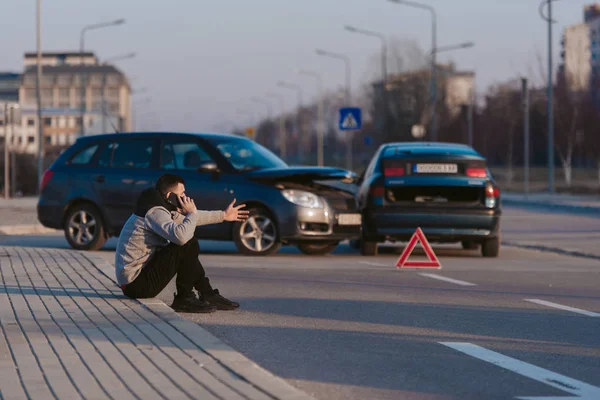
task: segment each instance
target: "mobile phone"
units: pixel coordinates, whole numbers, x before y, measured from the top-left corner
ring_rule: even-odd
[[[179,207],[181,206],[178,195],[174,193],[170,193],[170,194],[167,198],[167,202],[173,205],[174,206]]]

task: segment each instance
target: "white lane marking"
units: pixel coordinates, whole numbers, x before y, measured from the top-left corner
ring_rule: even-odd
[[[591,385],[559,374],[525,362],[518,360],[470,343],[448,342],[438,342],[441,344],[468,355],[493,364],[502,368],[561,390],[577,396],[578,397],[562,397],[558,396],[548,397],[518,397],[519,399],[528,400],[536,399],[541,400],[561,399],[566,400],[572,399],[589,400],[595,400],[600,399],[600,388]]]
[[[387,267],[394,268],[394,265],[392,264],[386,264],[374,262],[366,261],[359,261],[360,264],[372,266]]]
[[[597,313],[584,310],[563,305],[551,302],[538,299],[523,299],[526,301],[550,307],[581,314],[592,317],[600,317],[600,313]]]
[[[425,273],[420,273],[419,275],[430,278],[448,282],[464,286],[475,286],[477,285],[469,282],[454,279],[435,274]]]

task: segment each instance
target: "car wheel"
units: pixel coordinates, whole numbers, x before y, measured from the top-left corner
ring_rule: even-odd
[[[370,242],[363,239],[361,239],[360,244],[361,255],[366,256],[376,256],[378,253],[378,243],[376,242]]]
[[[233,238],[236,246],[241,253],[248,255],[267,255],[275,253],[280,249],[281,245],[279,241],[278,228],[274,219],[264,208],[252,208],[246,221],[236,223],[234,226]]]
[[[302,243],[297,245],[298,249],[303,253],[307,255],[325,255],[329,254],[337,248],[338,244],[337,242],[335,243]]]
[[[493,239],[488,239],[483,242],[482,247],[482,253],[483,257],[498,257],[499,253],[500,246],[500,242],[499,238],[491,238]]]
[[[64,228],[65,236],[70,246],[74,249],[79,250],[94,251],[99,250],[103,246],[107,239],[104,224],[99,210],[94,206],[88,203],[79,203],[69,208],[65,219]]]
[[[478,248],[478,246],[476,242],[468,240],[469,241],[462,241],[462,248],[465,250],[474,250]]]

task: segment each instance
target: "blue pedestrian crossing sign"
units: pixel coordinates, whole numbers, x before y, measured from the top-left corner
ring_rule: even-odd
[[[339,109],[339,129],[343,131],[358,130],[362,128],[362,122],[361,109],[353,107],[348,107]]]

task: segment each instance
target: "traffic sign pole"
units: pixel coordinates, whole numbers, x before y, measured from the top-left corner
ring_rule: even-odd
[[[352,170],[352,149],[353,131],[360,130],[362,127],[362,114],[360,108],[352,107],[347,107],[339,109],[339,122],[338,126],[341,131],[348,131],[347,139],[348,151],[347,165],[347,169]]]

